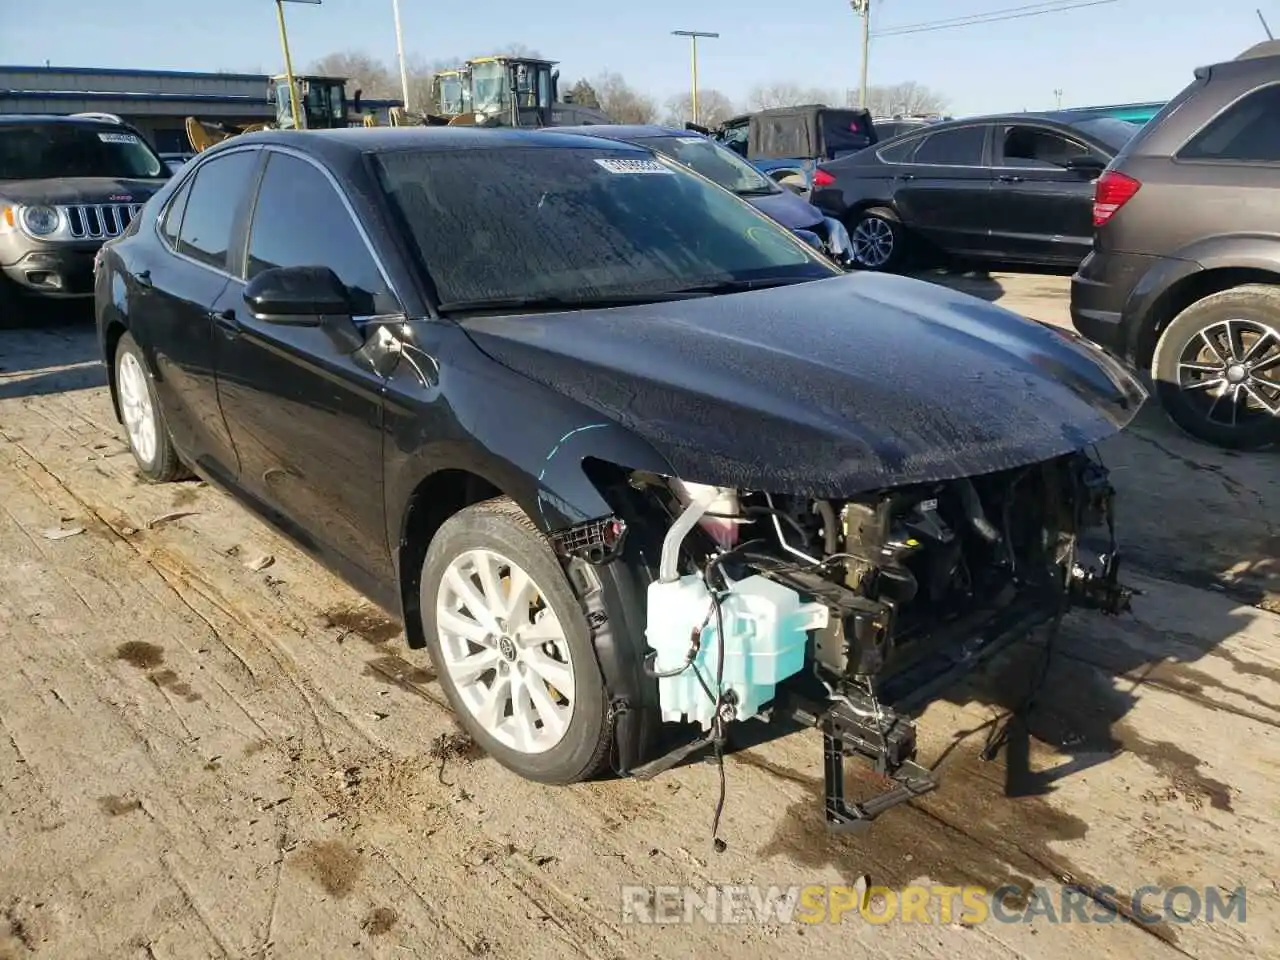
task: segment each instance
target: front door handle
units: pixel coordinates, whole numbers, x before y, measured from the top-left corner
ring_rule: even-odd
[[[229,337],[236,337],[241,333],[242,327],[233,308],[220,311],[211,311],[210,316],[214,323]]]
[[[909,181],[913,180],[917,177],[913,174],[908,174],[900,174],[900,180]]]
[[[1007,175],[1000,175],[997,179],[1002,182],[1015,183],[1022,182],[1025,180],[1021,176],[1011,175],[1005,174]]]

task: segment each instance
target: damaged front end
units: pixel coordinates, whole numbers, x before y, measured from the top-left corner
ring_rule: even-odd
[[[1130,593],[1118,583],[1119,558],[1114,541],[1113,491],[1105,467],[1084,452],[1076,452],[1032,465],[971,478],[887,489],[843,500],[783,496],[693,484],[649,474],[627,475],[626,513],[562,537],[561,551],[599,564],[615,557],[632,526],[649,545],[651,575],[645,608],[646,678],[656,685],[661,720],[696,722],[704,732],[688,743],[629,772],[640,778],[652,777],[702,750],[722,751],[730,722],[786,716],[820,728],[824,738],[827,822],[834,831],[862,830],[883,810],[936,788],[935,776],[915,762],[913,710],[1003,647],[1041,625],[1058,622],[1070,604],[1088,605],[1114,615],[1126,610]],[[869,803],[851,804],[844,799],[844,758],[860,756],[895,783]],[[1081,536],[1093,528],[1108,540],[1096,567],[1085,567],[1079,559]]]

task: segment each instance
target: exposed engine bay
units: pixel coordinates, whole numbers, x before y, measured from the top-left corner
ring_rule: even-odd
[[[651,777],[703,749],[722,750],[728,723],[783,714],[820,728],[825,736],[827,822],[835,830],[861,830],[883,810],[937,787],[936,778],[914,762],[915,728],[907,712],[1005,646],[1043,624],[1056,624],[1069,605],[1083,603],[1113,614],[1126,609],[1130,592],[1119,585],[1113,518],[1113,491],[1105,467],[1082,451],[1040,463],[978,477],[873,492],[846,500],[817,500],[704,486],[646,474],[629,475],[633,516],[612,520],[612,550],[634,524],[663,530],[656,578],[648,585],[645,674],[657,681],[662,720],[697,722],[704,735],[631,772],[639,778]],[[865,757],[897,784],[881,796],[858,806],[844,802],[843,759],[850,754]],[[1093,527],[1105,532],[1109,544],[1096,569],[1080,565],[1079,536]]]

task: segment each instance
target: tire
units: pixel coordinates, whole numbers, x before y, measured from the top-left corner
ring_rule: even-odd
[[[469,506],[446,521],[433,538],[423,564],[420,595],[424,634],[438,678],[462,725],[478,745],[503,766],[529,780],[553,784],[567,784],[591,778],[605,769],[613,740],[613,723],[585,614],[550,545],[524,513],[507,497]],[[491,561],[491,582],[506,590],[514,566],[530,578],[544,609],[530,618],[531,603],[522,605],[524,617],[499,618],[496,625],[468,605],[459,607],[456,572],[485,600],[482,576],[470,576],[472,562]],[[530,692],[513,698],[510,691],[489,701],[498,707],[484,716],[485,695],[504,680]],[[554,650],[521,637],[521,631],[556,637]],[[529,707],[540,701],[536,719],[522,723],[515,710],[517,698],[526,703],[522,713],[529,718]],[[458,627],[469,621],[473,639],[464,640]],[[464,658],[469,668],[456,666]]]
[[[1152,372],[1157,398],[1172,421],[1194,438],[1226,449],[1254,450],[1280,442],[1280,286],[1246,284],[1205,297],[1180,312],[1160,335],[1153,355]],[[1234,404],[1235,424],[1230,421],[1233,405],[1229,393],[1219,397],[1215,408],[1211,394],[1193,383],[1223,380],[1241,401]],[[1235,344],[1234,357],[1228,355],[1227,328],[1241,341]],[[1215,345],[1212,351],[1205,337]]]
[[[129,446],[142,477],[151,483],[165,483],[184,478],[188,475],[174,447],[142,352],[130,334],[126,332],[118,342],[113,359],[117,396]]]
[[[897,214],[891,209],[884,207],[875,207],[861,211],[852,217],[847,225],[853,245],[852,258],[856,269],[881,272],[892,272],[901,268],[906,261],[907,247],[906,232]],[[883,244],[887,241],[887,251],[875,256],[870,255],[877,237],[881,245],[878,249],[883,250]]]

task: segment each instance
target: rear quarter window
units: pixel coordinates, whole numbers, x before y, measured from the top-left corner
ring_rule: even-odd
[[[1187,160],[1280,163],[1280,84],[1271,84],[1254,91],[1237,100],[1220,113],[1195,135],[1177,154],[1178,159]]]

